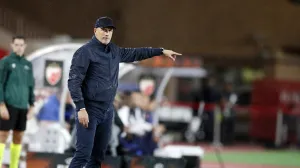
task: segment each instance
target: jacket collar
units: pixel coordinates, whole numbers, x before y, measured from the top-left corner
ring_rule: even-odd
[[[11,52],[11,54],[10,55],[14,58],[19,59],[23,59],[24,57],[24,55],[22,56],[17,55],[15,52]]]
[[[108,48],[110,44],[106,45],[100,42],[95,36],[95,34],[92,38],[91,42],[94,44],[95,44],[100,47],[98,48],[102,51],[106,51],[107,50],[107,46]]]

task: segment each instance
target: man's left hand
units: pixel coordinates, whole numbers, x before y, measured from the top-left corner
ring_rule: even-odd
[[[34,111],[34,107],[30,107],[27,114],[27,120],[29,120],[33,117]]]
[[[182,55],[182,54],[175,52],[171,50],[163,50],[164,57],[165,56],[166,56],[170,58],[174,61],[175,61],[177,55],[178,56]]]

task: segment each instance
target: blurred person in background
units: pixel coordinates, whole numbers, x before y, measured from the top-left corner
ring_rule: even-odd
[[[159,125],[153,125],[152,121],[147,120],[147,111],[145,111],[149,105],[147,100],[143,94],[139,92],[135,91],[127,94],[129,100],[118,112],[122,121],[128,128],[127,134],[122,136],[120,141],[123,146],[125,150],[126,154],[135,155],[152,155],[154,151],[157,147],[157,143],[159,138],[163,131]]]
[[[210,142],[213,140],[214,120],[214,112],[216,105],[219,105],[220,101],[220,92],[217,90],[216,85],[216,81],[214,77],[210,76],[211,77],[204,78],[202,82],[202,90],[201,88],[200,94],[196,95],[195,100],[196,102],[201,104],[202,103],[204,104],[203,113],[201,120],[203,120],[201,127],[203,127],[203,128],[205,135],[205,140]]]
[[[114,105],[114,110],[115,108],[114,115],[114,123],[121,131],[125,131],[126,133],[127,127],[125,127],[117,111],[121,108],[123,103],[122,101],[123,101],[120,95],[121,94],[117,94],[113,103]]]
[[[142,102],[141,97],[138,97],[138,93],[136,90],[132,90],[128,91],[127,89],[124,94],[124,100],[123,105],[118,111],[118,113],[124,125],[124,126],[128,127],[128,132],[125,132],[121,134],[120,139],[121,146],[120,147],[120,152],[121,154],[132,155],[141,155],[142,153],[141,148],[138,137],[140,137],[144,135],[146,131],[150,131],[152,126],[151,125],[151,124],[146,123],[144,119],[141,114],[141,110],[139,108],[137,111],[137,100]]]
[[[0,63],[0,113],[1,117],[0,122],[0,164],[2,164],[3,155],[5,148],[5,144],[7,140],[10,130],[13,130],[13,141],[10,147],[10,168],[18,168],[19,161],[22,145],[21,147],[22,140],[26,127],[27,119],[32,118],[35,97],[34,96],[34,85],[35,83],[33,75],[32,63],[27,60],[24,55],[25,50],[26,46],[25,38],[22,36],[16,36],[12,38],[12,53],[8,56],[2,59]]]
[[[58,121],[59,123],[59,118],[61,95],[62,92],[58,91],[58,92],[53,94],[49,96],[42,107],[37,115],[37,119],[39,120],[41,125],[53,122],[57,123]],[[71,121],[71,117],[75,114],[75,110],[69,91],[67,94],[65,105],[65,117],[66,127],[70,132],[72,128],[71,129],[72,124]]]
[[[117,90],[119,65],[120,62],[132,62],[144,60],[152,57],[161,55],[166,56],[174,60],[177,55],[182,55],[173,51],[160,48],[122,48],[111,42],[112,35],[115,28],[112,20],[108,17],[102,17],[97,20],[94,29],[94,35],[90,41],[78,49],[74,54],[70,69],[68,84],[69,89],[73,100],[76,105],[76,111],[78,111],[76,118],[77,139],[76,146],[76,151],[70,165],[70,168],[86,166],[87,168],[92,167],[99,167],[105,156],[107,146],[111,136],[111,130],[114,110],[113,105],[113,101]]]
[[[153,126],[154,135],[153,137],[156,142],[158,142],[161,135],[165,130],[165,128],[164,126],[157,123],[157,117],[155,113],[155,111],[158,105],[158,101],[157,103],[155,99],[156,91],[156,80],[155,76],[151,75],[141,75],[139,78],[139,90],[142,97],[141,102],[142,100],[144,101],[140,103],[140,107],[143,111],[145,114],[145,118],[146,122],[151,123]]]
[[[156,101],[155,101],[156,83],[155,77],[151,75],[141,75],[138,82],[139,84],[139,88],[140,92],[144,97],[145,101],[148,101],[144,104],[146,105],[144,110],[149,111],[154,111],[157,105]]]
[[[221,94],[221,98],[222,116],[223,114],[222,121],[222,134],[221,132],[222,138],[222,143],[227,144],[231,144],[234,142],[235,132],[235,112],[233,107],[235,104],[237,100],[237,95],[234,93],[232,83],[228,82],[226,83],[225,84],[223,90]]]
[[[117,149],[119,145],[119,135],[123,132],[125,132],[126,133],[128,129],[129,128],[125,127],[122,121],[119,116],[118,111],[121,108],[122,104],[122,100],[120,94],[121,93],[118,93],[115,98],[114,103],[113,101],[114,107],[114,119],[112,128],[112,132],[111,139],[108,146],[107,155],[117,156],[118,154],[118,149]]]
[[[142,99],[144,102],[140,104],[143,104],[143,107],[141,107],[145,113],[146,121],[153,124],[154,126],[156,123],[157,125],[155,116],[156,117],[153,112],[154,112],[157,106],[157,102],[155,101],[156,83],[155,77],[151,75],[141,75],[139,78],[138,82],[139,86],[139,90],[143,99]]]

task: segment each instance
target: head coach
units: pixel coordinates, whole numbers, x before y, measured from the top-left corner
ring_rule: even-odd
[[[128,63],[131,62],[144,60],[156,56],[167,56],[174,60],[177,55],[182,55],[171,50],[167,50],[160,48],[124,48],[120,47],[115,44],[110,42],[112,37],[113,31],[116,29],[112,20],[108,17],[101,17],[95,22],[94,35],[91,40],[78,49],[73,56],[69,74],[68,87],[77,110],[76,117],[77,140],[76,145],[76,151],[69,167],[72,168],[97,168],[101,167],[101,162],[104,158],[107,145],[110,139],[112,120],[114,113],[113,102],[117,91],[118,83],[119,63],[124,62]]]

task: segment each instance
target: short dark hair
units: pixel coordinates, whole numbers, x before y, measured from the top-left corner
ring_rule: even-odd
[[[25,42],[26,38],[24,36],[20,35],[17,35],[12,37],[12,42],[16,41],[14,40],[17,39],[23,39]]]

